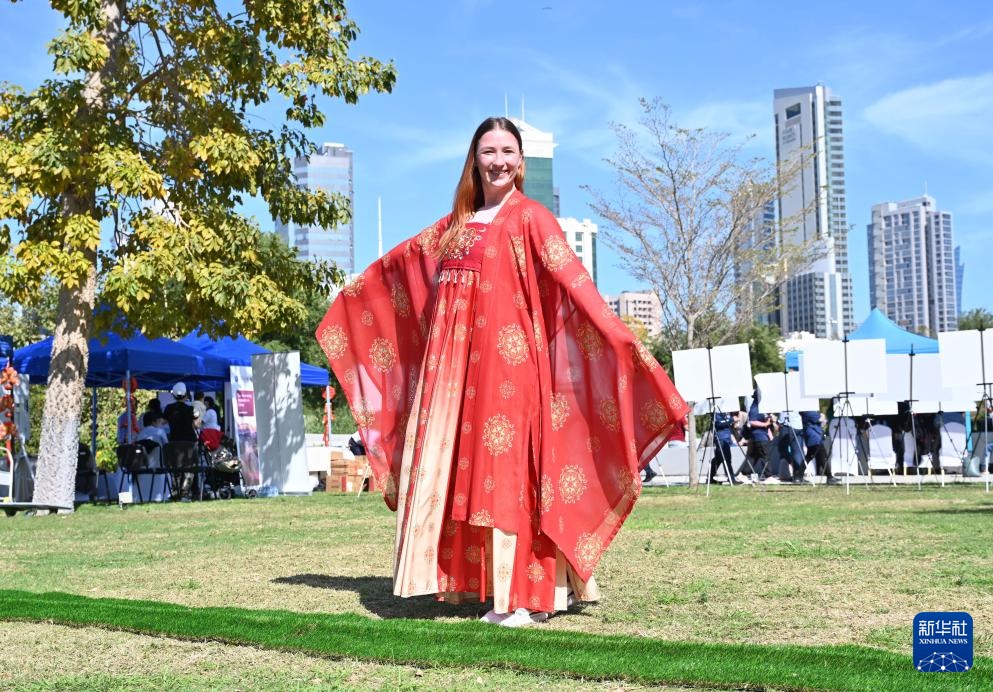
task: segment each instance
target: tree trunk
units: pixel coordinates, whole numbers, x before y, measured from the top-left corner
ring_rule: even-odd
[[[78,444],[78,433],[88,360],[89,325],[94,306],[96,278],[96,252],[92,252],[92,264],[82,287],[60,289],[57,316],[39,446],[39,453],[33,498],[34,503],[69,507],[73,506]]]
[[[687,402],[691,408],[687,418],[687,432],[686,430],[688,449],[689,473],[689,487],[696,488],[699,482],[699,472],[697,460],[697,442],[695,416],[692,410],[695,402]]]
[[[88,361],[89,328],[95,302],[97,255],[96,249],[68,248],[81,253],[86,260],[88,268],[75,287],[63,285],[60,289],[48,382],[39,446],[39,455],[33,497],[33,502],[71,508],[73,504],[78,445],[78,432]],[[105,84],[116,69],[122,34],[122,17],[125,0],[100,0],[103,25],[97,33],[109,49],[109,56],[99,69],[88,74],[82,96],[84,103],[75,117],[76,126],[84,130],[92,127],[93,121],[101,119],[105,98]],[[92,188],[83,185],[69,188],[62,198],[63,215],[67,217],[94,213],[95,194]]]

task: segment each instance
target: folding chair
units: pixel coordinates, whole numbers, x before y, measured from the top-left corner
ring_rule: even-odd
[[[144,502],[140,483],[138,481],[139,477],[138,470],[148,465],[147,454],[144,447],[139,444],[123,444],[116,448],[118,463],[122,473],[118,489],[119,497],[123,488],[125,477],[129,477],[129,484],[133,490],[137,487],[139,502]]]
[[[904,452],[903,467],[906,474],[906,469],[913,468],[919,474],[917,458],[917,446],[915,436],[910,432],[903,432]]]
[[[95,504],[98,492],[98,483],[100,476],[92,453],[87,445],[81,442],[78,446],[77,457],[77,467],[75,485],[75,498],[76,502],[89,501]],[[105,486],[107,478],[104,474]],[[83,496],[87,500],[81,500]]]
[[[831,442],[829,452],[832,474],[836,476],[841,475],[857,476],[860,470],[859,459],[859,441],[854,421],[849,418],[835,418],[830,421],[829,432]]]
[[[944,472],[962,473],[965,459],[967,455],[965,426],[961,423],[953,422],[944,424],[941,430],[941,446],[939,454],[939,464]]]
[[[885,470],[889,474],[892,484],[896,485],[895,475],[896,457],[893,445],[891,428],[881,424],[871,425],[868,434],[867,464],[870,477],[873,471]]]
[[[183,477],[187,474],[193,474],[197,481],[199,500],[203,498],[203,477],[208,467],[203,463],[199,442],[189,441],[170,441],[161,447],[161,458],[166,471],[173,476],[173,481],[177,475],[179,479],[178,485],[171,486],[183,491]]]
[[[165,468],[161,461],[161,450],[159,444],[153,440],[145,439],[137,442],[145,451],[145,465],[132,469],[132,476],[138,475],[139,496],[141,496],[141,478],[150,476],[149,491],[149,501],[154,501],[155,495],[155,479],[160,475],[163,479],[161,501],[165,501],[171,494],[171,483],[169,470]]]

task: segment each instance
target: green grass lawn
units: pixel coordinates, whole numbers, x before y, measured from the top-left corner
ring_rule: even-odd
[[[826,488],[714,489],[711,497],[684,489],[648,489],[597,571],[605,600],[522,633],[475,624],[485,605],[446,606],[427,598],[393,598],[390,581],[393,516],[376,496],[317,495],[313,497],[130,507],[84,507],[73,516],[5,519],[0,528],[0,612],[36,623],[0,623],[0,686],[31,689],[100,686],[276,688],[313,685],[365,687],[626,687],[662,683],[697,686],[833,689],[984,689],[993,684],[993,549],[988,538],[993,497],[976,485],[944,488]],[[974,617],[977,669],[966,675],[921,675],[911,669],[912,617],[925,610],[965,610]],[[128,650],[128,642],[168,635],[169,651],[208,645],[237,662],[213,670],[195,657],[149,653],[145,672],[100,664],[102,656],[82,657],[74,670],[16,665],[40,643],[66,647],[84,632],[100,651]],[[269,650],[275,657],[264,673],[239,661],[238,651]]]

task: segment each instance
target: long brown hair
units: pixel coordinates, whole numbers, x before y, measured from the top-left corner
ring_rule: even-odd
[[[479,141],[483,135],[490,131],[498,129],[504,130],[512,134],[518,143],[522,157],[514,182],[516,188],[523,191],[525,170],[522,139],[519,129],[510,119],[503,117],[489,117],[478,126],[471,140],[461,176],[455,191],[452,211],[448,228],[442,235],[437,246],[437,251],[440,256],[465,227],[466,223],[484,203],[483,187],[477,167],[476,153]]]

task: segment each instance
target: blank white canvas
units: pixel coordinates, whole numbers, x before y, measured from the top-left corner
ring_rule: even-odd
[[[940,401],[930,400],[914,401],[913,408],[914,413],[958,412],[974,412],[976,408],[976,402],[969,400],[944,400]]]
[[[905,354],[887,354],[885,363],[888,385],[887,390],[878,396],[882,399],[897,402],[909,400],[910,362],[910,356]]]
[[[886,355],[886,344],[884,339],[849,340],[847,349],[848,353],[848,385],[849,391],[864,394],[875,394],[885,392],[887,388],[887,373],[885,365]]]
[[[819,410],[819,401],[815,398],[801,396],[800,374],[791,370],[784,378],[784,373],[764,373],[755,375],[755,380],[761,392],[759,407],[760,413],[777,413],[788,410],[796,411]]]
[[[712,353],[715,387],[719,396],[732,397],[744,396],[749,394],[753,391],[752,376],[748,343],[719,346],[712,349]]]
[[[977,330],[964,330],[966,331],[945,332],[938,335],[943,380],[946,386],[970,386],[975,388],[978,396],[982,395],[982,381],[993,382],[993,333],[981,333]]]
[[[822,340],[815,340],[804,345],[801,361],[801,378],[803,395],[809,397],[821,397],[826,398],[834,396],[844,388],[844,356],[843,345],[840,341]]]
[[[713,371],[713,392],[716,397],[734,398],[752,393],[751,369],[747,344],[734,344],[712,348],[708,359],[708,349],[691,349],[673,352],[673,365],[676,388],[685,400],[699,402],[711,397],[711,367]]]
[[[913,384],[913,398],[921,401],[925,400],[940,401],[945,393],[942,384],[940,358],[938,354],[921,354],[913,356],[914,363]]]
[[[887,401],[874,396],[872,397],[850,397],[851,415],[857,416],[868,415],[876,416],[885,415],[896,415],[898,412],[898,405],[896,401]],[[836,416],[841,415],[841,404],[836,401],[834,408]]]
[[[739,402],[737,398],[719,398],[715,401],[716,409],[721,412],[732,413],[739,411]],[[708,400],[699,401],[694,404],[694,415],[710,415],[710,402]]]
[[[887,401],[874,396],[866,398],[868,415],[898,415],[898,404],[894,401]]]
[[[691,349],[672,352],[674,376],[676,388],[685,401],[703,402],[711,395],[709,375],[710,367],[706,349]]]
[[[802,391],[805,396],[826,398],[835,396],[846,389],[846,346],[844,342],[828,340],[816,340],[805,345],[801,361]],[[886,352],[884,339],[868,339],[847,341],[847,391],[863,395],[880,393],[887,391],[887,373],[885,367]]]
[[[952,332],[941,332],[938,336],[942,378],[947,386],[974,385],[982,381],[980,334],[977,329]]]

